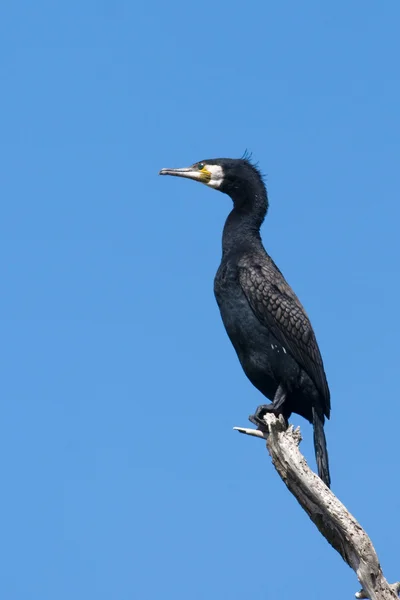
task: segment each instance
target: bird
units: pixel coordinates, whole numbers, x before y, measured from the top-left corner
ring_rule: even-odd
[[[302,416],[313,425],[314,446],[319,476],[329,488],[331,483],[326,439],[324,429],[325,417],[329,419],[331,408],[330,393],[319,347],[309,319],[301,303],[277,266],[264,248],[261,237],[260,229],[269,208],[269,201],[264,179],[257,164],[245,153],[242,158],[235,159],[225,158],[203,160],[185,168],[164,168],[158,174],[192,179],[230,196],[234,205],[226,220],[222,235],[222,258],[214,280],[214,293],[227,334],[235,350],[244,372],[250,381],[271,403],[259,405],[249,420],[262,430],[266,425],[263,418],[268,411],[278,416],[282,415],[287,423],[292,412]]]

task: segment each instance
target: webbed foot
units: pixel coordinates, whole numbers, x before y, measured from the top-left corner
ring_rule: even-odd
[[[249,416],[249,421],[256,425],[259,430],[267,432],[268,430],[267,426],[264,420],[266,413],[274,414],[278,419],[281,414],[283,416],[287,425],[288,425],[288,421],[286,416],[282,412],[281,408],[277,408],[272,404],[267,405],[262,405],[258,406],[254,414]]]
[[[265,413],[270,413],[274,414],[278,419],[281,414],[284,416],[286,422],[291,413],[285,410],[286,404],[286,393],[282,386],[279,386],[275,394],[273,402],[271,404],[263,405],[258,406],[256,410],[254,415],[249,415],[249,420],[258,427],[261,431],[266,431],[267,429],[264,419]]]

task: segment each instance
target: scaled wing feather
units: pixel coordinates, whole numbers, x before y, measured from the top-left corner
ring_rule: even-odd
[[[277,267],[269,256],[258,256],[244,256],[239,262],[239,280],[244,293],[253,311],[260,322],[266,326],[283,346],[306,372],[314,382],[324,401],[324,412],[329,418],[330,408],[330,396],[320,352],[311,324],[303,307]]]

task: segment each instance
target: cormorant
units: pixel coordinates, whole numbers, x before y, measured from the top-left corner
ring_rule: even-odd
[[[330,394],[320,352],[312,326],[302,305],[276,265],[264,249],[260,234],[260,228],[268,209],[268,196],[260,171],[246,156],[240,159],[217,159],[203,160],[187,168],[175,169],[162,169],[159,174],[189,178],[198,181],[229,195],[233,202],[233,208],[226,220],[222,238],[222,259],[214,281],[214,291],[224,325],[246,375],[253,384],[272,404],[259,406],[250,420],[261,428],[266,427],[262,418],[267,411],[282,414],[287,421],[293,411],[307,419],[314,426],[314,444],[319,476],[330,487],[330,477],[324,425],[325,417],[330,417]]]

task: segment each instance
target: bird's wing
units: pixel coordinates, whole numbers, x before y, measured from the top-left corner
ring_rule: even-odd
[[[330,395],[322,359],[312,326],[303,307],[291,288],[285,280],[282,274],[269,256],[245,256],[239,260],[239,280],[244,293],[253,311],[260,322],[268,328],[271,332],[311,378],[324,399],[326,414],[329,418],[330,406]]]

